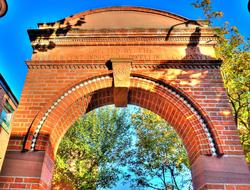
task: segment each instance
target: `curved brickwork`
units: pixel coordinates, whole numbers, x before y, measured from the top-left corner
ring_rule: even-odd
[[[201,154],[208,155],[215,155],[220,152],[216,148],[214,136],[211,132],[201,114],[197,112],[191,102],[183,95],[178,94],[178,92],[149,80],[136,77],[132,77],[129,95],[129,103],[137,105],[141,107],[146,108],[158,114],[173,126],[182,138],[190,156],[191,161]],[[45,150],[46,145],[49,141],[53,147],[57,147],[63,135],[75,120],[88,111],[104,105],[113,104],[112,86],[113,80],[111,76],[104,76],[99,78],[95,78],[76,85],[65,92],[57,99],[54,102],[43,115],[40,119],[33,134],[30,134],[31,138],[31,142],[27,141],[26,148],[29,144],[31,150]],[[150,103],[149,99],[154,99],[154,101]]]

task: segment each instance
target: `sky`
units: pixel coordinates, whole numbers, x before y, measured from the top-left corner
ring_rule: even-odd
[[[8,4],[8,11],[6,15],[0,19],[0,72],[8,83],[17,99],[20,100],[21,93],[23,88],[25,79],[27,72],[27,68],[25,61],[31,59],[32,50],[26,29],[37,29],[37,23],[52,22],[56,21],[71,15],[91,9],[112,6],[139,6],[163,10],[191,19],[202,19],[203,17],[201,11],[192,7],[191,3],[196,0],[112,0],[35,0],[7,0]],[[250,14],[247,10],[247,4],[248,0],[212,0],[215,9],[222,10],[224,13],[224,17],[215,23],[216,26],[221,26],[226,21],[233,25],[236,25],[244,36],[250,36]]]

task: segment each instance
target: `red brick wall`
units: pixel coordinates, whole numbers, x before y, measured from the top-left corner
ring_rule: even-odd
[[[219,70],[217,69],[196,70],[182,69],[169,69],[164,71],[133,71],[133,75],[139,74],[145,77],[149,77],[153,80],[160,80],[172,86],[181,92],[192,101],[207,120],[221,153],[232,155],[241,155],[243,154],[232,115],[230,106],[224,89]],[[21,136],[25,135],[30,127],[30,134],[34,131],[44,114],[55,101],[69,89],[80,82],[97,75],[110,73],[110,71],[101,70],[91,71],[87,76],[85,70],[77,69],[72,70],[46,70],[46,72],[39,70],[30,70],[27,76],[26,82],[19,107],[18,112],[16,113],[12,123],[13,128],[12,135],[17,137],[12,139],[9,145],[9,150],[22,149],[22,142],[20,142]],[[71,95],[64,99],[63,103],[58,104],[57,109],[52,112],[41,129],[40,134],[47,135],[51,132],[55,125],[60,119],[65,109],[80,97],[96,90],[108,87],[112,87],[112,78],[107,82],[100,82],[95,84],[98,86],[89,85],[84,89],[79,89],[75,96]],[[167,110],[161,111],[165,104],[161,102],[157,108],[151,108],[142,101],[135,103],[140,106],[145,107],[160,113],[164,118],[167,117]],[[132,82],[132,87],[134,83],[147,95],[148,88],[154,89],[155,87],[145,83],[140,86],[138,81]],[[141,94],[131,91],[131,97],[140,98]],[[156,91],[153,96],[164,96]],[[177,108],[181,106],[175,99]],[[113,103],[108,101],[102,105]],[[183,110],[178,113],[183,114]],[[190,134],[190,138],[195,136]],[[178,75],[170,73],[178,73]],[[30,148],[27,144],[26,148]],[[37,147],[40,151],[42,149]],[[169,102],[174,102],[169,100]]]
[[[237,185],[231,184],[208,184],[206,185],[200,189],[198,190],[248,190],[250,189],[250,185],[246,185],[248,184],[244,185],[238,184],[239,185],[235,184]]]
[[[162,71],[151,71],[133,70],[132,75],[140,75],[140,78],[147,78],[151,80],[144,80],[136,78],[131,78],[129,97],[129,103],[137,105],[151,110],[167,120],[175,129],[183,140],[189,154],[191,164],[195,162],[200,155],[211,155],[208,145],[207,137],[201,129],[199,121],[177,97],[166,91],[162,86],[158,86],[148,81],[161,81],[173,87],[179,92],[184,94],[200,112],[206,120],[216,143],[219,153],[226,155],[238,156],[243,154],[231,112],[230,107],[221,78],[220,73],[218,69],[170,69]],[[81,82],[93,77],[111,73],[111,71],[101,70],[86,75],[86,71],[79,69],[73,69],[71,70],[46,70],[46,73],[41,70],[30,70],[28,74],[23,94],[21,100],[19,110],[16,114],[12,124],[15,127],[12,132],[13,137],[9,146],[9,151],[22,150],[24,143],[23,139],[28,129],[30,135],[27,140],[25,148],[29,149],[31,144],[32,136],[40,120],[53,103],[63,94]],[[48,153],[52,159],[59,143],[64,134],[74,121],[87,111],[104,105],[113,104],[112,76],[107,79],[93,82],[82,88],[77,89],[61,101],[49,115],[39,133],[35,148],[37,150],[45,150],[46,146],[52,147]],[[208,184],[202,188],[212,189]],[[52,176],[51,171],[44,176]],[[166,73],[167,72],[179,73],[178,75]],[[38,78],[34,81],[34,77]],[[219,186],[224,187],[224,184]]]
[[[182,90],[185,94],[189,96],[198,104],[202,111],[202,113],[208,117],[210,122],[211,122],[212,130],[217,132],[215,133],[220,140],[221,146],[222,151],[226,154],[233,155],[243,155],[242,149],[235,124],[230,105],[223,83],[219,69],[198,69],[194,70],[188,70],[168,71],[156,72],[148,72],[144,75],[160,79],[173,86]]]
[[[39,189],[39,186],[40,178],[35,178],[23,177],[25,178],[17,177],[0,177],[0,188],[3,189]]]

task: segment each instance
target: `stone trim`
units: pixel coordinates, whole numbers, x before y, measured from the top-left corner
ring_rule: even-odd
[[[136,76],[131,76],[130,79],[135,79],[140,80],[144,82],[151,83],[156,86],[162,87],[173,95],[178,97],[178,99],[182,101],[193,113],[198,119],[206,135],[209,142],[210,150],[212,154],[212,156],[217,156],[218,151],[216,146],[215,141],[207,123],[206,120],[200,112],[191,102],[186,96],[179,92],[174,88],[170,86],[160,82],[151,80]],[[39,122],[38,126],[36,128],[32,138],[31,147],[30,151],[34,151],[38,135],[39,135],[40,130],[51,111],[56,108],[57,104],[60,102],[67,96],[77,89],[81,88],[97,81],[109,79],[114,77],[108,76],[104,76],[100,77],[94,78],[84,81],[79,84],[78,84],[67,91],[56,100],[45,113]]]
[[[103,39],[110,38],[132,37],[135,38],[159,38],[163,37],[167,40],[172,37],[173,39],[180,37],[186,38],[190,38],[190,34],[197,34],[192,37],[194,38],[198,38],[202,37],[206,38],[213,38],[217,39],[218,37],[214,31],[214,28],[208,28],[200,27],[200,33],[196,33],[195,28],[173,28],[175,29],[167,28],[162,28],[140,29],[94,29],[68,28],[61,27],[56,28],[50,27],[52,28],[40,29],[29,29],[28,31],[30,38],[31,36],[31,41],[35,41],[37,36],[41,40],[56,39],[61,40],[59,39],[74,38],[86,38],[84,39],[95,38]]]
[[[130,79],[132,60],[130,59],[111,59],[113,74],[113,84],[114,88],[113,93],[114,99],[114,103],[116,107],[127,107],[128,101],[128,95],[130,84]]]
[[[158,69],[169,69],[173,68],[180,69],[219,69],[221,65],[222,60],[154,60],[150,61],[140,60],[135,60],[137,61],[133,61],[132,68],[132,70],[142,70],[149,69],[147,70]],[[33,70],[38,69],[71,69],[98,70],[109,70],[106,60],[82,60],[78,59],[80,60],[36,60],[26,61],[28,68]]]
[[[214,61],[214,64],[213,62],[205,61],[202,63],[200,63],[201,61],[198,63],[193,62],[193,60],[187,60],[186,62],[184,61],[168,61],[170,62],[165,61],[165,63],[155,64],[133,64],[132,67],[133,70],[139,70],[146,69],[150,70],[161,69],[219,69],[221,64],[221,61],[217,60]]]
[[[195,44],[199,43],[199,45],[203,45],[207,46],[212,45],[212,46],[216,44],[217,37],[212,37],[202,36],[198,39],[191,39],[190,41],[190,37],[184,36],[171,36],[167,39],[166,40],[167,36],[143,37],[129,37],[131,36],[124,37],[124,35],[120,37],[104,37],[106,38],[100,37],[75,37],[72,39],[69,37],[63,38],[59,38],[39,39],[32,41],[32,45],[34,49],[36,46],[41,45],[49,46],[49,44],[53,43],[54,45],[59,47],[82,46],[101,46],[99,45],[108,46],[119,46],[124,44],[137,46],[135,45],[178,45]]]

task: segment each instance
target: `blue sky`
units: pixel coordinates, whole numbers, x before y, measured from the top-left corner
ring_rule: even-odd
[[[37,28],[37,23],[44,22],[53,22],[73,14],[81,12],[90,9],[111,6],[129,5],[132,6],[140,6],[164,10],[170,12],[192,19],[202,19],[203,17],[201,11],[193,8],[190,3],[196,0],[192,0],[131,0],[35,0],[23,0],[19,1],[15,0],[7,0],[9,7],[7,14],[4,17],[0,18],[0,72],[4,77],[18,99],[20,99],[21,93],[24,83],[27,70],[27,66],[25,65],[25,61],[30,59],[32,51],[27,33],[27,29],[33,28]],[[250,29],[249,25],[250,21],[250,14],[247,10],[247,4],[248,0],[212,0],[215,8],[224,11],[224,18],[215,23],[217,26],[221,26],[224,21],[229,21],[232,25],[236,25],[242,34],[249,37],[250,33]]]

